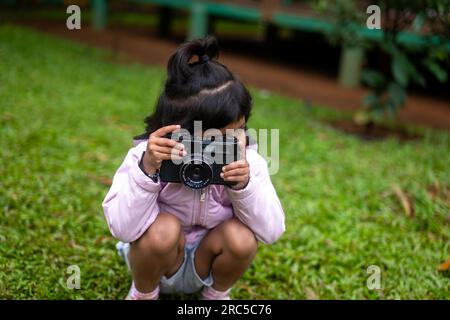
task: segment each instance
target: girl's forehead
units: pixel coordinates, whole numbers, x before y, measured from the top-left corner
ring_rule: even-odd
[[[241,117],[240,119],[234,122],[233,122],[226,126],[222,128],[218,129],[217,128],[213,129],[212,128],[197,134],[202,135],[208,136],[217,134],[217,130],[221,132],[222,136],[223,135],[227,134],[227,130],[245,129],[245,117]]]
[[[245,117],[241,117],[240,119],[220,129],[220,131],[225,132],[225,130],[230,129],[240,129],[244,127],[245,125]]]

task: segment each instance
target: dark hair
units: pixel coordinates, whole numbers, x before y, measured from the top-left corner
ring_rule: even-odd
[[[192,133],[194,120],[202,120],[202,129],[217,128],[222,128],[244,116],[246,122],[250,116],[252,101],[251,95],[244,85],[230,72],[226,66],[218,62],[219,50],[216,38],[210,36],[205,38],[193,40],[182,44],[170,58],[167,67],[167,78],[164,89],[158,100],[155,112],[145,119],[146,127],[146,133],[134,138],[148,138],[149,134],[161,127],[173,124],[178,124]]]

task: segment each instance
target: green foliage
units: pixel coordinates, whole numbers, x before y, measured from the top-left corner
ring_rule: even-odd
[[[358,32],[359,24],[363,22],[366,16],[365,11],[358,5],[358,1],[352,0],[333,1],[331,0],[311,0],[310,3],[315,10],[326,15],[327,20],[334,23],[335,28],[329,31],[328,36],[331,42],[335,44],[346,43],[350,43],[355,46],[364,44],[364,40]]]
[[[132,145],[131,137],[143,130],[143,119],[153,107],[164,80],[164,68],[116,64],[108,53],[17,27],[0,26],[0,251],[0,299],[122,299],[130,286],[130,277],[115,251],[115,241],[109,232],[100,206],[108,188],[108,182]],[[450,256],[449,202],[446,195],[449,189],[450,137],[448,133],[423,130],[424,139],[406,145],[392,139],[369,144],[343,134],[322,123],[321,119],[333,119],[341,115],[322,107],[306,108],[298,101],[253,90],[255,107],[249,126],[253,128],[280,128],[280,171],[272,179],[285,210],[287,231],[276,244],[259,248],[255,261],[232,291],[233,299],[399,299],[447,299],[450,286],[448,275],[437,272],[437,266]],[[382,269],[382,290],[367,289],[367,267],[374,264]],[[414,202],[414,216],[407,216],[391,188],[396,183]],[[66,289],[67,267],[74,264],[81,268],[81,290]],[[430,186],[441,191],[430,194]]]
[[[423,0],[408,1],[404,0],[391,1],[383,0],[369,2],[362,2],[354,0],[336,1],[318,0],[312,2],[316,4],[316,9],[326,14],[335,21],[337,27],[329,37],[335,43],[356,45],[369,47],[378,46],[390,62],[390,70],[366,70],[363,75],[363,81],[373,90],[363,101],[369,122],[381,117],[387,113],[391,115],[396,115],[405,102],[407,88],[413,82],[425,88],[426,84],[424,73],[425,69],[442,82],[447,82],[448,78],[447,71],[450,65],[448,54],[448,36],[450,32],[450,0],[441,1]],[[365,24],[367,17],[365,10],[369,4],[381,7],[383,38],[379,43],[372,43],[364,39],[358,29]],[[428,43],[420,48],[413,46],[406,46],[401,43],[399,37],[404,32],[411,32],[422,33],[424,29],[428,30],[427,35]]]

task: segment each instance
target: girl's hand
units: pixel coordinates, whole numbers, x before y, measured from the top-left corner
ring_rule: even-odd
[[[143,162],[145,171],[149,174],[154,174],[161,166],[162,160],[170,160],[172,159],[177,160],[181,158],[186,155],[186,151],[184,149],[184,145],[173,140],[164,137],[165,135],[178,129],[180,129],[180,125],[170,125],[161,128],[152,133],[149,137],[146,151],[144,157]]]
[[[228,182],[236,182],[236,184],[232,185],[232,189],[242,189],[248,184],[249,180],[250,172],[249,165],[246,159],[242,159],[231,163],[223,167],[222,168],[222,173],[220,174],[221,178]]]
[[[240,160],[231,163],[223,167],[222,168],[221,178],[225,181],[236,182],[236,184],[232,185],[231,188],[236,190],[244,188],[248,184],[249,180],[250,172],[249,164],[246,159],[245,153],[246,139],[245,133],[243,130],[239,130],[237,136],[239,140],[239,145],[241,153]]]

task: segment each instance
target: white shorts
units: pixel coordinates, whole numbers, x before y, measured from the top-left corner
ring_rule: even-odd
[[[185,245],[184,254],[184,259],[182,264],[175,274],[168,278],[163,276],[160,281],[160,292],[164,294],[181,293],[186,293],[188,294],[197,292],[205,286],[212,286],[213,280],[211,272],[206,279],[201,279],[196,271],[194,262],[195,252],[200,242],[199,240],[194,243]],[[130,266],[128,258],[130,244],[128,243],[118,242],[116,246],[119,254],[125,261],[130,271]]]

